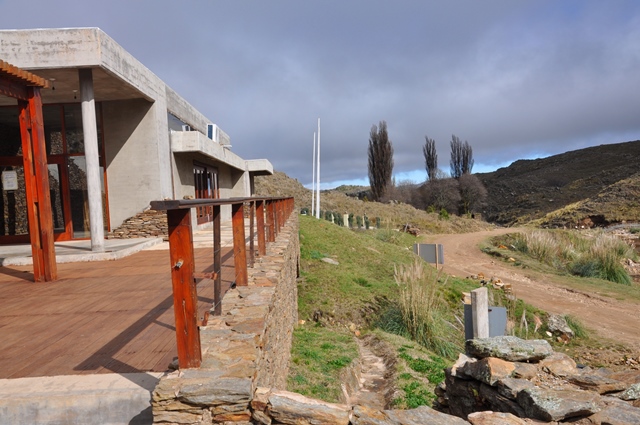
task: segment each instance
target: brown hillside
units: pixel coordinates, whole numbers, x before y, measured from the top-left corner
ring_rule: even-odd
[[[604,145],[573,151],[541,159],[516,161],[508,167],[500,169],[494,172],[477,174],[488,190],[488,206],[485,212],[486,220],[508,225],[524,223],[551,215],[541,224],[557,224],[579,220],[589,216],[601,216],[608,222],[631,221],[638,221],[638,164],[640,160],[640,141]]]
[[[380,217],[384,226],[396,229],[406,224],[419,228],[422,233],[463,233],[484,230],[492,227],[487,222],[453,216],[446,220],[439,218],[437,214],[430,214],[403,203],[396,204],[390,203],[369,202],[348,196],[341,190],[321,191],[321,210],[339,213],[350,213],[361,216],[366,215],[372,219]],[[271,176],[261,176],[255,178],[255,189],[257,195],[268,196],[294,196],[297,210],[311,206],[311,190],[305,188],[301,183],[281,172],[276,172]]]

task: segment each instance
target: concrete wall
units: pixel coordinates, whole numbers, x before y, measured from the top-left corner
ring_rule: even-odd
[[[149,206],[151,200],[163,199],[166,195],[161,189],[161,175],[164,171],[159,161],[159,141],[148,134],[155,134],[157,115],[152,103],[142,99],[135,100],[104,102],[102,106],[104,125],[105,149],[111,228],[117,227],[126,219],[142,211]]]

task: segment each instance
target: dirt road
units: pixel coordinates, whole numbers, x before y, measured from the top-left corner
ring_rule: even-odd
[[[444,245],[445,262],[444,271],[452,275],[462,277],[483,273],[487,278],[494,276],[506,283],[511,283],[516,296],[528,303],[549,312],[577,317],[584,325],[599,336],[622,344],[635,350],[640,350],[640,304],[618,300],[595,294],[577,291],[560,285],[553,276],[533,277],[538,274],[527,274],[527,270],[513,266],[499,259],[495,259],[481,251],[477,245],[491,236],[518,231],[512,228],[464,234],[430,235],[425,237],[426,243],[438,243]]]

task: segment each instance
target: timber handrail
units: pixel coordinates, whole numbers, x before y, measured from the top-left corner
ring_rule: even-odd
[[[221,230],[220,209],[221,205],[231,205],[232,214],[233,252],[235,274],[235,286],[248,286],[248,265],[253,267],[256,255],[254,240],[258,243],[257,255],[266,255],[266,243],[273,242],[294,209],[294,199],[273,197],[238,197],[221,199],[191,199],[152,201],[150,205],[152,210],[166,210],[167,214],[171,270],[179,368],[198,368],[201,363],[201,352],[197,303],[197,293],[196,280],[206,278],[214,280],[214,315],[220,315],[222,311],[221,276]],[[191,209],[199,207],[213,207],[213,273],[195,273]],[[245,205],[249,206],[250,239],[249,257],[247,261],[244,213]],[[206,324],[208,314],[205,313],[202,323]]]

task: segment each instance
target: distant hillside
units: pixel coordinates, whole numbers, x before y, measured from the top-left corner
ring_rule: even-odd
[[[349,213],[361,216],[366,215],[372,219],[380,217],[385,228],[390,227],[395,229],[406,224],[419,228],[422,233],[462,233],[487,229],[491,226],[482,221],[453,216],[447,220],[440,219],[437,214],[430,214],[403,203],[389,203],[369,202],[348,196],[341,190],[321,191],[321,210],[335,212],[340,214]],[[255,178],[255,190],[257,195],[270,196],[294,196],[297,210],[311,206],[311,190],[305,188],[301,183],[281,172],[276,171],[273,176],[260,176]],[[349,187],[348,190],[358,187]]]
[[[586,217],[592,217],[596,220],[610,222],[639,221],[640,175],[638,165],[640,161],[640,141],[604,145],[573,151],[541,159],[516,161],[508,167],[503,168],[491,173],[481,173],[477,175],[487,188],[489,195],[485,218],[489,221],[510,225],[529,222],[536,219],[539,224],[561,225],[574,223]]]

